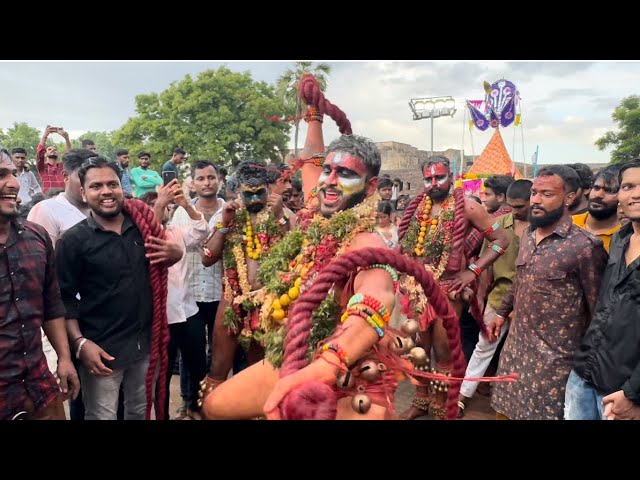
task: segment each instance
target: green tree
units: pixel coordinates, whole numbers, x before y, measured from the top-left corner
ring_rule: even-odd
[[[622,163],[640,155],[640,96],[636,95],[632,95],[623,99],[619,106],[616,107],[612,115],[612,119],[618,124],[618,132],[609,131],[602,137],[598,139],[595,143],[599,150],[603,150],[610,146],[614,147],[611,156],[611,163]]]
[[[30,126],[25,122],[14,122],[13,127],[8,129],[6,133],[0,130],[0,143],[11,152],[11,148],[22,147],[27,151],[27,159],[34,159],[36,154],[36,150],[41,134],[36,128]]]
[[[295,69],[289,69],[280,76],[277,81],[276,88],[279,97],[283,99],[287,111],[287,115],[295,115],[294,152],[295,159],[298,157],[298,138],[300,118],[304,106],[298,94],[298,83],[304,74],[311,73],[315,76],[322,90],[326,89],[328,75],[331,73],[331,66],[325,63],[320,63],[313,67],[313,62],[295,62]]]
[[[273,87],[264,82],[254,82],[249,72],[241,73],[233,72],[224,66],[216,70],[208,70],[201,73],[195,80],[188,74],[181,82],[173,82],[168,89],[159,94],[153,93],[136,96],[136,116],[128,120],[113,136],[114,144],[125,145],[135,152],[143,149],[152,153],[152,164],[156,168],[169,159],[175,147],[183,148],[191,158],[209,159],[220,164],[234,164],[242,158],[265,159],[275,162],[284,159],[290,125],[284,122],[272,121],[271,116],[281,117],[284,113],[283,101],[277,98]]]
[[[82,144],[82,140],[87,139],[93,140],[96,145],[97,151],[100,155],[109,159],[115,159],[115,151],[120,148],[128,148],[125,146],[116,146],[112,141],[113,132],[99,131],[87,131],[78,138],[71,141],[73,148],[81,148]]]

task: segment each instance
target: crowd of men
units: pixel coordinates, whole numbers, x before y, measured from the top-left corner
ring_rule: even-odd
[[[271,211],[285,233],[296,228],[296,216],[305,206],[307,195],[300,180],[277,171],[256,183],[243,164],[230,176],[225,168],[205,159],[191,163],[191,174],[182,180],[179,165],[186,161],[186,152],[178,147],[159,173],[150,167],[151,155],[146,151],[137,152],[138,167],[130,168],[129,150],[119,148],[113,161],[100,156],[93,141],[85,140],[81,148],[72,150],[67,131],[48,126],[37,148],[35,165],[41,182],[29,166],[23,147],[0,153],[0,419],[145,419],[150,379],[157,380],[148,368],[154,356],[153,325],[159,308],[152,265],[168,266],[168,296],[165,307],[169,330],[167,383],[180,353],[182,406],[173,418],[201,419],[201,382],[209,373],[221,382],[257,361],[235,341],[223,345],[221,304],[225,287],[223,267],[224,232],[232,226],[238,204]],[[640,419],[640,192],[640,159],[607,167],[595,174],[584,164],[544,166],[532,181],[497,174],[484,180],[483,206],[468,206],[467,269],[448,282],[452,290],[460,292],[461,323],[475,316],[484,326],[463,338],[469,379],[495,374],[499,378],[516,372],[517,380],[493,383],[490,400],[498,419]],[[364,173],[382,199],[377,206],[375,231],[389,249],[400,250],[404,232],[397,228],[413,198],[403,193],[403,181]],[[455,188],[447,160],[436,156],[421,166],[427,196],[437,205]],[[414,418],[443,410],[425,386],[418,389],[411,409],[401,418]],[[480,382],[465,379],[460,389],[459,417],[463,417]],[[68,145],[63,155],[46,142],[53,133],[61,136]],[[136,197],[153,210],[152,220],[139,205],[125,200]],[[321,184],[334,176],[332,166],[325,163]],[[325,192],[319,200],[324,207],[334,194]],[[171,417],[167,396],[162,417]],[[499,356],[497,372],[490,368]],[[487,228],[485,217],[495,223]]]

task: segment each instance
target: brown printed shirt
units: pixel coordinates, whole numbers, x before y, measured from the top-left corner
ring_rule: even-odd
[[[495,383],[492,395],[492,406],[498,412],[511,419],[539,419],[550,420],[563,418],[565,386],[573,364],[574,351],[578,348],[594,311],[600,285],[608,257],[601,240],[576,226],[569,216],[560,221],[553,233],[536,245],[535,230],[529,227],[522,236],[516,266],[516,276],[512,291],[506,295],[497,313],[505,318],[513,311],[509,334],[501,354],[498,375],[516,373],[520,377],[513,383]]]

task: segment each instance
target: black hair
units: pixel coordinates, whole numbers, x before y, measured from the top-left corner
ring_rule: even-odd
[[[326,154],[334,152],[342,152],[350,154],[361,159],[368,171],[368,178],[379,176],[381,165],[381,155],[379,150],[373,141],[365,137],[357,135],[341,135],[338,139],[334,140],[327,148]]]
[[[83,149],[88,149],[86,148],[90,145],[96,145],[94,141],[90,139],[83,139],[81,144]]]
[[[86,160],[78,170],[78,174],[80,181],[82,187],[84,187],[85,183],[86,175],[89,170],[93,168],[111,168],[116,174],[120,181],[122,175],[120,171],[119,167],[116,162],[112,161],[100,156],[95,156],[95,153],[94,156]]]
[[[637,157],[632,159],[628,162],[623,164],[620,168],[619,175],[619,183],[622,183],[623,175],[625,171],[631,168],[640,168],[640,157]]]
[[[494,192],[496,196],[501,195],[505,195],[510,185],[514,182],[514,178],[510,176],[506,175],[494,175],[489,177],[484,180],[484,184],[485,188],[490,188]]]
[[[383,188],[392,188],[393,186],[393,181],[389,178],[385,177],[379,179],[378,185],[377,187],[378,191],[382,189]]]
[[[299,192],[302,192],[302,181],[297,178],[291,178],[290,181],[291,182],[292,190],[295,190]]]
[[[240,186],[256,187],[262,185],[269,186],[269,177],[266,165],[257,162],[257,161],[245,160],[238,164],[234,175]]]
[[[118,157],[124,155],[128,155],[129,153],[130,152],[126,149],[117,149],[115,153],[116,157]]]
[[[191,170],[191,177],[195,179],[196,170],[200,169],[204,169],[208,167],[213,167],[214,171],[218,174],[218,170],[216,166],[211,161],[207,160],[197,160]]]
[[[579,178],[579,188],[586,189],[590,189],[593,184],[594,180],[594,175],[592,169],[588,165],[581,163],[575,163],[573,164],[568,164],[567,166],[573,169],[577,174]]]
[[[579,187],[580,189],[580,179],[577,172],[571,167],[563,165],[549,165],[541,168],[538,173],[537,177],[544,176],[548,176],[557,175],[563,180],[565,192],[567,193],[572,192],[576,192]]]
[[[393,207],[389,201],[380,201],[378,204],[377,208],[377,212],[385,214],[390,215],[393,213]]]
[[[68,151],[63,154],[63,171],[67,173],[72,173],[81,167],[84,162],[89,158],[96,157],[96,153],[90,150],[81,148],[73,149]]]
[[[606,185],[610,185],[614,181],[619,184],[619,174],[621,169],[621,165],[610,165],[600,170],[597,174],[595,174],[593,182],[601,178]]]
[[[517,199],[528,200],[530,199],[532,183],[530,180],[522,179],[514,181],[507,190],[506,195],[508,198]]]
[[[158,196],[158,193],[153,191],[149,191],[139,197],[139,200],[143,202],[148,205],[152,205],[151,204],[152,201],[157,200]]]
[[[151,158],[151,154],[149,152],[145,151],[141,151],[137,154],[137,158],[141,158],[139,157],[145,156],[149,157],[149,159]]]
[[[26,155],[27,153],[25,149],[21,147],[16,147],[11,150],[11,155],[18,153],[21,153]]]

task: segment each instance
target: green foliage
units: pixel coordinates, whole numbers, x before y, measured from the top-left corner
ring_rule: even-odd
[[[288,290],[288,286],[282,284],[278,277],[278,272],[285,272],[289,270],[288,263],[297,256],[300,251],[304,237],[304,233],[297,229],[295,229],[274,245],[269,254],[262,263],[259,272],[259,281],[270,290],[276,292],[279,296]]]
[[[0,128],[0,144],[9,150],[18,147],[24,148],[27,152],[27,159],[35,159],[36,153],[36,148],[40,138],[40,132],[35,128],[30,126],[25,122],[14,122],[13,127],[9,128],[6,133]]]
[[[218,70],[205,70],[195,80],[188,74],[181,82],[174,82],[164,92],[139,95],[135,98],[137,116],[129,119],[113,136],[113,142],[118,145],[125,145],[135,151],[145,149],[152,154],[151,163],[156,170],[170,157],[174,148],[181,147],[193,158],[209,159],[217,163],[228,165],[237,163],[242,157],[274,161],[283,161],[290,125],[283,122],[272,122],[270,116],[283,116],[284,108],[282,100],[277,98],[273,87],[264,82],[255,82],[249,73],[238,73],[221,66]]]
[[[317,349],[318,343],[332,336],[336,328],[338,316],[340,315],[340,307],[333,295],[328,295],[314,311],[312,315],[312,327],[309,340],[307,354],[307,358],[310,363]],[[286,334],[286,327],[282,326],[276,330],[268,331],[260,336],[260,340],[265,350],[265,358],[277,368],[281,367],[284,353],[284,341]]]
[[[295,115],[296,119],[294,123],[295,127],[294,156],[298,158],[298,137],[300,118],[305,107],[298,94],[298,83],[304,74],[311,73],[315,76],[322,90],[325,91],[327,84],[327,78],[331,71],[331,66],[325,63],[320,63],[312,68],[312,62],[295,62],[295,69],[289,69],[282,74],[277,80],[276,89],[278,97],[283,99],[286,110],[286,115],[290,116]]]
[[[122,148],[130,150],[130,155],[134,157],[137,151],[132,152],[127,145],[114,145],[112,140],[113,132],[88,131],[82,134],[79,138],[71,141],[73,148],[81,148],[82,140],[87,139],[93,140],[96,145],[98,154],[109,159],[115,159],[115,154],[116,150]]]
[[[640,156],[640,96],[636,95],[632,95],[623,99],[619,106],[616,107],[612,115],[612,119],[617,123],[618,128],[618,132],[609,131],[602,137],[598,139],[595,143],[599,150],[603,150],[608,147],[614,147],[611,156],[611,163],[622,163],[630,160],[633,158]]]

